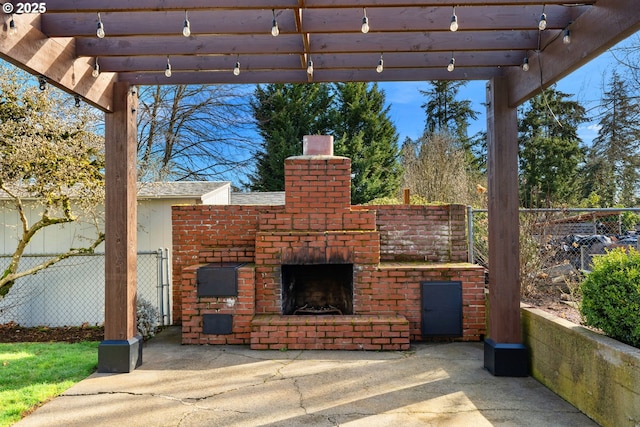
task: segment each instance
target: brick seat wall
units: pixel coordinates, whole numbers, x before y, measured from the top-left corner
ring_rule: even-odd
[[[386,316],[332,315],[326,316],[306,315],[302,316],[298,315],[256,315],[251,323],[251,348],[257,350],[377,350],[408,350],[410,345],[409,332],[409,323],[404,316]]]

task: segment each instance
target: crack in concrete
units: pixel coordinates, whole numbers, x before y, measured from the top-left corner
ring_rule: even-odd
[[[205,398],[200,397],[196,398],[187,398],[183,399],[168,395],[152,393],[141,393],[122,391],[100,391],[102,392],[88,393],[83,393],[65,394],[61,397],[86,397],[90,396],[111,395],[124,395],[140,397],[152,397],[179,402],[184,405],[189,406],[195,406],[195,403],[188,402],[190,401],[197,402]]]
[[[303,394],[298,383],[299,382],[296,378],[293,382],[294,388],[299,397],[299,406],[303,411],[305,415],[308,415],[309,413],[307,409],[304,404],[304,401]]]
[[[82,393],[64,394],[65,397],[81,397],[105,395],[116,395],[120,394],[125,395],[141,397],[154,397],[178,402],[186,406],[193,406],[205,410],[211,410],[211,409],[198,406],[198,402],[221,396],[229,393],[236,392],[261,386],[267,382],[275,379],[277,381],[284,381],[289,379],[281,375],[281,370],[293,363],[302,355],[301,351],[297,356],[289,360],[282,362],[282,366],[278,367],[275,372],[261,383],[249,384],[242,387],[238,387],[222,390],[218,392],[202,396],[182,398],[164,394],[154,393],[144,393],[128,391],[102,391],[91,393]],[[294,382],[297,391],[300,396],[301,392],[295,381]],[[224,410],[228,412],[241,413],[250,413],[239,411],[230,411]]]
[[[179,427],[185,422],[187,418],[195,413],[199,412],[200,411],[196,408],[192,408],[192,410],[190,411],[185,412],[182,416],[178,421],[176,425],[178,427]]]
[[[189,417],[199,412],[226,413],[237,414],[251,414],[247,411],[232,410],[217,408],[211,408],[200,406],[198,402],[232,391],[240,390],[240,388],[231,390],[228,390],[208,396],[193,398],[179,398],[168,395],[152,393],[141,393],[121,391],[115,392],[105,392],[87,393],[69,394],[63,395],[66,397],[80,397],[106,395],[125,395],[141,397],[150,397],[162,399],[179,403],[182,405],[190,408],[190,410],[183,413],[176,425],[178,427],[184,423],[187,419]]]
[[[293,358],[284,360],[280,362],[281,366],[274,372],[274,374],[266,378],[263,382],[263,383],[267,383],[268,381],[272,380],[277,377],[281,377],[278,379],[285,379],[281,372],[282,370],[290,365],[299,359],[303,353],[303,351],[299,351],[297,355]]]

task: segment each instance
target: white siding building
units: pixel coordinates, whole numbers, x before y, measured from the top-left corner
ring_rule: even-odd
[[[0,302],[0,323],[15,322],[24,326],[46,325],[55,326],[88,324],[92,325],[101,324],[104,318],[104,249],[100,244],[94,256],[73,257],[31,276],[17,280],[10,292]],[[163,316],[163,323],[170,323],[171,279],[170,273],[172,237],[171,228],[171,206],[177,204],[230,204],[231,186],[229,182],[155,182],[140,184],[138,192],[138,295],[156,305]],[[21,262],[21,269],[38,264],[44,259],[43,255],[65,252],[71,247],[86,246],[88,239],[96,237],[96,229],[84,219],[73,223],[48,227],[37,234],[27,248],[25,257]],[[20,227],[16,210],[7,198],[0,196],[0,256],[0,268],[4,269],[16,247],[17,231]],[[34,202],[29,204],[26,214],[30,222],[38,220],[38,205]]]

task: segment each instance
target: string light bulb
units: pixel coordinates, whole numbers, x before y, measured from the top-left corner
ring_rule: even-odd
[[[16,34],[17,32],[17,27],[14,18],[13,14],[11,14],[11,17],[9,23],[9,30],[10,34]]]
[[[171,66],[169,57],[167,55],[167,63],[164,74],[168,78],[172,76],[172,68]]]
[[[275,11],[276,10],[272,9],[273,17],[272,24],[271,33],[273,37],[277,37],[278,36],[280,32],[278,24],[276,18]]]
[[[378,64],[376,68],[376,72],[378,73],[382,73],[384,69],[384,66],[383,55],[381,54]]]
[[[39,76],[38,79],[39,85],[39,89],[42,91],[46,90],[47,79],[43,76]]]
[[[563,44],[567,45],[571,43],[571,33],[569,29],[567,27],[564,31],[563,39],[562,40]]]
[[[451,72],[454,71],[455,67],[455,59],[452,55],[452,57],[447,67],[447,71]]]
[[[369,24],[368,18],[366,14],[366,10],[367,9],[363,8],[363,16],[362,21],[361,32],[365,34],[368,33],[370,29]]]
[[[453,13],[450,20],[450,28],[449,26],[450,31],[455,32],[457,31],[459,27],[458,24],[458,20],[457,16],[455,12],[455,5],[453,8]]]
[[[99,76],[100,72],[100,68],[98,60],[98,59],[96,56],[92,72],[92,76],[95,78],[97,78]]]
[[[190,37],[191,33],[191,29],[190,22],[188,18],[188,11],[185,10],[185,18],[184,20],[182,33],[184,37]]]
[[[312,76],[314,71],[313,62],[311,59],[309,59],[307,65],[307,70],[306,70],[308,75]]]
[[[544,31],[547,27],[547,17],[546,13],[543,12],[540,17],[538,25],[538,29],[541,31]]]
[[[81,100],[79,95],[75,95],[74,97],[75,105],[76,108],[80,108],[81,104]]]
[[[239,75],[241,70],[240,69],[240,64],[239,60],[237,60],[234,67],[233,72],[234,75],[237,76]]]
[[[522,70],[525,72],[529,71],[529,62],[528,57],[524,57],[523,60],[522,66]]]
[[[99,11],[97,14],[98,20],[96,33],[97,37],[101,39],[105,37],[105,34],[103,22],[101,20],[101,16]]]

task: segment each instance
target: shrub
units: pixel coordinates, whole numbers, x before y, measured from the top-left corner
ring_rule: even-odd
[[[600,328],[604,333],[613,338],[636,347],[640,348],[640,253],[632,248],[616,248],[604,255],[594,258],[592,270],[581,285],[582,299],[580,310],[588,325]]]
[[[148,301],[143,298],[138,298],[136,306],[137,310],[137,330],[145,340],[154,336],[157,328],[159,315],[157,309]]]
[[[392,196],[388,196],[384,197],[377,198],[362,204],[365,205],[404,205],[404,199],[400,196],[396,197]],[[411,194],[410,197],[410,205],[420,205],[431,206],[444,205],[448,203],[436,202],[430,202],[425,198],[419,195]]]

